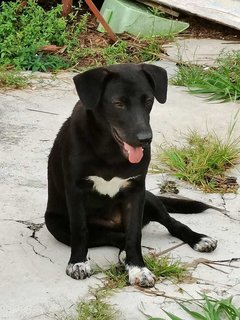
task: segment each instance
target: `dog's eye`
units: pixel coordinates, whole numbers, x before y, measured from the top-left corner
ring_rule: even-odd
[[[145,103],[146,107],[150,109],[152,107],[153,103],[153,99],[151,98],[146,98]]]
[[[120,101],[116,100],[118,101],[113,101],[113,104],[116,108],[123,109],[125,108],[125,103],[119,100]]]

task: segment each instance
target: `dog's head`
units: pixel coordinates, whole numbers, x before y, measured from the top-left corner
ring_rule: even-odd
[[[124,154],[133,164],[141,161],[143,154],[143,149],[147,147],[151,142],[152,138],[152,131],[149,122],[150,112],[154,101],[154,97],[161,103],[165,103],[167,95],[167,73],[163,68],[147,64],[122,64],[106,67],[102,67],[87,71],[74,77],[74,82],[80,99],[87,110],[91,110],[96,116],[104,120],[107,126],[114,138],[120,146]]]

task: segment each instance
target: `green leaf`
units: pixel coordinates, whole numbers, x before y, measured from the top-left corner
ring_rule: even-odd
[[[178,304],[189,314],[195,319],[202,320],[206,320],[206,318],[202,315],[199,313],[191,310],[181,303]]]
[[[164,310],[163,310],[170,318],[172,320],[185,320],[181,318],[180,318],[173,314]]]

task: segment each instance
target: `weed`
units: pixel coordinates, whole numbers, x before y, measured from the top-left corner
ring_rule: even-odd
[[[0,65],[9,66],[22,70],[43,71],[57,71],[62,69],[71,68],[75,70],[83,70],[103,65],[131,62],[136,63],[152,60],[161,53],[161,45],[165,41],[161,38],[138,39],[126,34],[121,35],[116,43],[112,44],[106,34],[99,34],[91,30],[98,25],[91,19],[89,14],[82,13],[81,8],[74,8],[73,12],[66,18],[61,16],[62,6],[58,5],[50,10],[46,11],[34,0],[24,1],[18,0],[15,2],[2,2],[0,9]],[[48,51],[50,46],[55,46],[56,50]]]
[[[109,65],[119,63],[137,63],[152,60],[158,56],[160,51],[163,40],[158,38],[146,39],[135,39],[130,36],[124,35],[115,43],[102,46],[99,46],[98,43],[89,43],[88,48],[87,46],[88,42],[86,42],[86,48],[83,50],[81,50],[82,55],[77,68],[92,68],[98,66],[105,65]],[[82,36],[85,37],[85,35]]]
[[[105,270],[104,272],[106,275],[106,281],[105,288],[110,289],[116,289],[116,288],[120,289],[128,285],[128,277],[123,264],[117,264],[115,265],[111,265],[109,269]]]
[[[187,275],[187,270],[183,263],[182,264],[180,260],[171,258],[170,256],[161,256],[151,254],[144,256],[144,260],[147,267],[157,278],[172,278],[177,280],[180,281]]]
[[[108,46],[102,50],[102,54],[106,64],[109,65],[122,62],[128,60],[128,55],[127,50],[128,44],[126,41],[120,40],[110,46]]]
[[[240,80],[239,76],[240,70],[240,52],[239,51],[226,54],[222,54],[217,60],[217,67],[205,68],[201,66],[191,65],[180,65],[178,72],[172,82],[174,85],[187,86],[191,93],[198,94],[206,94],[209,96],[209,100],[214,100],[222,102],[225,101],[235,101],[240,100]]]
[[[154,15],[160,17],[164,17],[162,18],[166,17],[166,14],[162,11],[157,8],[153,7],[150,7],[148,8],[150,12]]]
[[[187,271],[185,267],[179,260],[173,259],[168,256],[162,256],[151,254],[144,256],[145,265],[150,271],[154,273],[157,278],[172,278],[180,281],[184,278],[187,273]],[[116,288],[120,289],[128,285],[128,276],[125,270],[124,265],[116,264],[118,265],[113,265],[107,270],[103,272],[106,274],[106,280],[105,289],[116,289]]]
[[[78,38],[80,33],[85,30],[87,17],[84,14],[78,23],[76,20],[76,14],[70,15],[68,20],[61,16],[62,7],[58,5],[47,12],[33,0],[25,2],[19,1],[6,3],[2,2],[0,10],[0,61],[2,65],[10,65],[18,69],[31,70],[35,71],[38,70],[43,71],[54,70],[54,71],[68,67],[76,62],[69,58],[69,53],[75,46],[79,44]],[[40,50],[48,45],[65,46],[65,54],[56,56],[52,54],[47,54]]]
[[[8,89],[17,89],[24,88],[28,86],[28,79],[26,76],[22,76],[20,73],[15,70],[8,70],[5,68],[1,67],[0,70],[0,90],[1,88]]]
[[[97,297],[94,299],[86,301],[81,301],[77,306],[77,316],[76,320],[112,320],[117,319],[116,317],[117,313],[110,304],[107,303],[103,301]]]
[[[188,65],[180,64],[178,71],[176,75],[172,80],[172,84],[174,85],[181,86],[185,86],[189,88],[198,87],[199,83],[203,82],[205,78],[207,73],[207,69],[205,69],[201,66],[195,65]]]
[[[189,182],[199,187],[207,192],[233,192],[237,190],[238,186],[235,178],[226,176],[226,170],[230,168],[239,161],[239,156],[240,148],[239,144],[240,140],[231,138],[232,130],[229,134],[225,141],[221,141],[214,133],[203,136],[195,131],[190,131],[184,136],[185,144],[182,146],[178,146],[170,144],[163,146],[156,152],[155,157],[157,161],[154,168],[156,173],[156,168],[159,167],[161,172],[161,163],[166,164],[171,172],[178,178]]]
[[[159,42],[159,39],[155,38],[147,38],[144,40],[148,42],[147,43],[142,49],[140,53],[140,56],[143,61],[151,61],[155,59],[156,61],[156,56],[158,56],[161,51],[161,42]]]
[[[192,301],[191,304],[201,310],[199,312],[191,309],[185,305],[187,303],[178,303],[182,308],[188,315],[189,320],[190,315],[191,319],[202,320],[240,320],[240,308],[235,307],[232,301],[232,297],[224,299],[214,299],[205,295],[204,294],[202,303],[198,303],[197,301]],[[185,320],[171,313],[164,310],[164,311],[168,316],[171,320]],[[167,320],[162,318],[151,318],[148,320]]]

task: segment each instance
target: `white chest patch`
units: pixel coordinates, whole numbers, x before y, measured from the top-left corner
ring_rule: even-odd
[[[130,183],[130,179],[132,179],[135,177],[129,177],[131,178],[124,179],[117,177],[115,177],[108,181],[102,178],[103,177],[93,176],[88,176],[90,177],[86,178],[94,183],[93,188],[98,192],[103,195],[107,195],[112,198],[113,197],[120,191],[120,189],[127,187]]]

